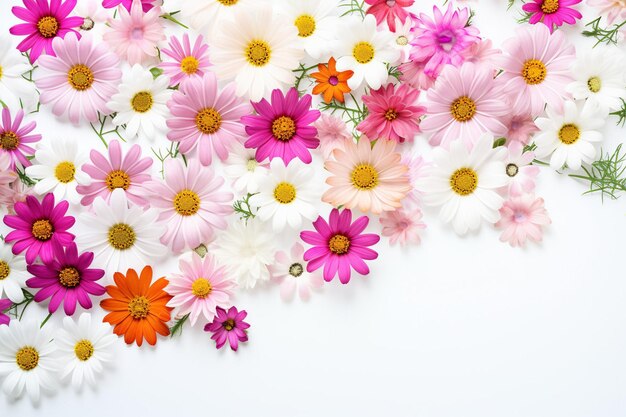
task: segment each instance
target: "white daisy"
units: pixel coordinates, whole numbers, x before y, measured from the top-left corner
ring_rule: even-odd
[[[12,320],[8,326],[0,326],[0,377],[4,377],[2,388],[5,394],[11,398],[19,398],[25,390],[33,403],[37,404],[40,399],[42,389],[46,391],[54,391],[56,387],[56,374],[60,365],[55,354],[55,346],[52,341],[52,329],[50,325],[39,329],[39,324],[33,320],[25,321]]]
[[[26,168],[26,173],[29,177],[41,180],[33,186],[35,193],[42,195],[53,191],[56,202],[66,199],[72,203],[78,203],[81,197],[76,190],[77,185],[86,185],[90,183],[90,177],[80,169],[87,158],[83,153],[78,151],[77,144],[75,140],[64,137],[52,140],[47,143],[39,142],[35,157],[36,163]]]
[[[619,109],[622,105],[621,98],[626,99],[626,65],[626,60],[623,52],[616,48],[608,47],[598,47],[580,56],[572,67],[572,73],[576,79],[566,89],[576,99],[587,99],[597,104],[606,112]]]
[[[257,216],[263,223],[271,219],[273,231],[277,233],[282,231],[287,224],[295,230],[301,226],[303,217],[312,221],[318,217],[318,211],[313,204],[321,198],[315,191],[315,187],[311,180],[314,174],[312,168],[299,161],[293,161],[286,167],[281,158],[276,158],[271,161],[269,175],[262,179],[258,193],[252,196],[249,201],[252,207],[258,207]]]
[[[306,270],[306,263],[303,258],[304,248],[301,243],[296,242],[289,253],[281,251],[277,252],[275,258],[275,264],[270,267],[270,271],[272,276],[272,281],[277,283],[280,287],[280,294],[282,299],[286,301],[291,300],[297,292],[301,300],[308,300],[313,290],[321,288],[324,282],[320,274],[311,273]]]
[[[445,223],[451,223],[456,233],[462,235],[471,230],[478,230],[483,219],[494,225],[499,219],[499,210],[503,203],[503,198],[498,194],[497,189],[507,184],[508,180],[505,170],[506,149],[502,146],[493,150],[493,137],[487,134],[479,139],[469,152],[462,139],[451,142],[449,150],[439,147],[433,150],[434,165],[427,176],[419,182],[420,187],[424,192],[424,200],[426,204],[441,207],[439,217]]]
[[[26,112],[33,110],[37,102],[36,97],[37,97],[35,85],[21,76],[33,68],[26,57],[21,54],[14,46],[12,38],[7,35],[2,34],[0,37],[0,100],[11,109],[18,109],[23,106]]]
[[[318,59],[333,50],[334,43],[336,42],[335,34],[336,30],[339,26],[339,21],[335,14],[337,10],[337,4],[335,0],[285,0],[281,8],[289,22],[291,22],[297,29],[302,48],[304,48],[307,54],[314,59]]]
[[[215,242],[216,246],[214,252],[220,263],[228,267],[232,275],[237,281],[239,288],[250,289],[256,286],[257,281],[268,281],[270,276],[268,266],[273,263],[275,250],[274,249],[275,236],[264,229],[262,222],[255,219],[251,219],[246,222],[237,219]]]
[[[225,20],[232,19],[233,14],[243,9],[244,10],[255,4],[256,0],[186,0],[180,2],[180,8],[182,17],[184,22],[190,22],[190,26],[197,31],[201,33],[206,33],[210,39],[216,35],[216,27]],[[170,0],[164,0],[163,3],[167,4]]]
[[[407,51],[411,49],[410,43],[414,36],[412,29],[414,25],[414,22],[412,18],[407,18],[404,23],[399,19],[395,17],[395,25],[396,29],[393,33],[394,39],[394,47],[402,51]]]
[[[217,41],[212,45],[211,59],[218,77],[223,80],[235,79],[237,96],[242,96],[247,94],[252,101],[259,101],[264,97],[269,97],[271,90],[292,85],[296,75],[291,71],[297,67],[305,52],[298,45],[298,31],[282,17],[275,14],[270,3],[264,3],[255,6],[238,10],[231,20],[220,21],[219,32],[216,36]]]
[[[99,321],[92,322],[90,313],[82,313],[76,322],[70,317],[64,317],[63,322],[63,327],[56,332],[54,341],[58,350],[59,362],[63,365],[60,376],[63,380],[71,375],[72,386],[78,391],[82,389],[85,380],[92,388],[96,388],[96,375],[103,371],[103,365],[113,360],[113,345],[118,338],[111,331],[110,326]]]
[[[126,125],[126,133],[132,138],[137,136],[154,140],[156,132],[167,132],[166,120],[170,114],[166,103],[171,97],[173,91],[168,89],[169,79],[164,76],[160,76],[155,79],[150,71],[135,63],[131,69],[123,74],[122,81],[118,93],[113,95],[107,106],[111,110],[117,113],[112,121],[116,126]]]
[[[73,13],[73,15],[83,17],[84,21],[82,25],[79,28],[82,33],[89,32],[90,36],[97,42],[101,42],[106,27],[106,23],[109,17],[111,17],[112,13],[110,13],[111,9],[105,9],[102,5],[102,0],[82,0],[76,3]]]
[[[226,176],[232,180],[233,189],[239,193],[256,193],[259,189],[259,185],[263,178],[267,176],[269,172],[267,164],[257,162],[255,157],[256,149],[250,148],[246,148],[238,142],[233,142],[228,157],[224,163],[224,172]]]
[[[595,143],[602,141],[604,135],[599,131],[605,125],[605,115],[601,108],[588,100],[583,102],[566,101],[560,111],[554,109],[549,105],[546,110],[548,118],[537,118],[534,123],[540,128],[540,132],[534,136],[534,142],[536,146],[535,155],[540,159],[550,156],[550,166],[556,170],[562,169],[564,165],[573,170],[579,170],[583,162],[592,163],[597,153]]]
[[[337,61],[336,68],[340,71],[351,70],[355,73],[348,81],[348,85],[353,90],[357,88],[365,81],[370,88],[377,89],[389,78],[386,63],[393,64],[400,58],[400,51],[394,47],[395,42],[393,34],[387,30],[378,31],[375,18],[371,15],[367,15],[363,21],[357,18],[347,19],[341,30],[336,50]]]
[[[26,272],[26,262],[23,256],[14,256],[11,250],[11,246],[4,243],[0,243],[0,298],[4,298],[2,296],[3,292],[8,299],[15,303],[19,303],[24,300],[24,295],[22,288],[26,287],[25,281],[32,276]]]
[[[94,252],[95,258],[94,265],[106,270],[109,279],[114,272],[125,271],[129,268],[140,270],[144,266],[157,260],[167,252],[166,247],[161,244],[159,239],[165,230],[165,226],[157,221],[158,213],[153,209],[144,210],[138,206],[129,203],[124,192],[120,188],[113,191],[109,204],[102,199],[96,199],[93,203],[93,212],[86,212],[80,217],[80,221],[84,227],[85,232],[77,234],[76,241],[79,247],[86,251]]]

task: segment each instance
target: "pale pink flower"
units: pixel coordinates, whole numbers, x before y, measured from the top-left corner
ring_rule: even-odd
[[[508,149],[508,154],[505,160],[507,177],[509,178],[508,188],[509,196],[518,196],[527,193],[533,192],[535,188],[535,179],[539,172],[539,167],[531,165],[535,157],[534,152],[530,151],[524,152],[524,146],[519,142],[512,142],[507,145]]]
[[[424,70],[427,61],[417,61],[411,60],[411,61],[404,63],[399,66],[399,70],[401,71],[400,80],[401,82],[409,85],[414,88],[426,90],[430,89],[434,84],[439,74],[438,72],[432,75],[426,74]]]
[[[406,196],[405,203],[412,203],[418,206],[421,202],[422,192],[417,188],[417,184],[424,178],[427,176],[427,173],[430,163],[426,161],[420,156],[414,153],[407,153],[402,154],[401,163],[408,167],[408,171],[409,181],[413,189]]]
[[[0,185],[9,185],[13,182],[18,178],[17,174],[14,169],[14,164],[12,158],[8,152],[0,152]]]
[[[395,211],[385,212],[380,216],[379,221],[383,227],[382,232],[382,236],[388,237],[391,245],[398,243],[403,246],[407,244],[420,244],[421,240],[418,232],[426,227],[425,223],[421,222],[422,213],[419,208],[409,210],[399,209]]]
[[[313,124],[318,131],[318,138],[320,142],[320,149],[325,160],[330,158],[333,150],[336,149],[344,150],[346,143],[353,143],[353,138],[351,134],[348,130],[344,121],[336,116],[322,112],[320,118]]]
[[[27,196],[33,194],[32,187],[26,186],[21,180],[17,180],[12,183],[4,185],[0,185],[0,206],[4,206],[9,214],[14,214],[14,207],[15,203],[20,202],[24,202]]]
[[[306,267],[307,263],[303,260],[304,248],[301,243],[297,242],[292,246],[289,254],[282,251],[277,252],[275,256],[275,264],[269,267],[272,281],[279,285],[281,298],[286,301],[292,300],[296,292],[300,299],[304,301],[309,299],[313,291],[322,287],[324,281],[320,275],[314,272],[307,271]]]
[[[189,36],[186,32],[182,38],[182,44],[177,37],[171,36],[168,47],[161,50],[163,61],[159,66],[164,70],[164,74],[170,78],[170,86],[174,86],[189,78],[198,77],[202,77],[211,65],[209,59],[208,46],[204,41],[201,35],[196,38],[192,46],[190,42]]]
[[[501,219],[495,224],[497,228],[504,229],[499,239],[503,242],[508,242],[512,247],[520,246],[524,246],[527,240],[538,242],[542,241],[543,227],[549,225],[551,221],[544,206],[544,200],[540,198],[535,199],[534,194],[523,194],[525,195],[511,198],[505,202],[500,210]]]
[[[510,112],[501,119],[508,131],[503,135],[509,143],[514,141],[526,145],[528,144],[532,134],[539,131],[539,129],[534,122],[533,118],[527,113],[517,114],[513,112]]]
[[[608,25],[611,25],[617,20],[621,21],[626,20],[626,0],[587,0],[587,5],[591,6],[599,10],[599,13],[604,16],[606,16]]]
[[[461,54],[466,62],[472,62],[472,63],[488,65],[490,68],[495,69],[496,65],[496,57],[500,55],[502,51],[493,47],[492,41],[489,39],[485,39],[473,43],[467,48],[461,52]]]

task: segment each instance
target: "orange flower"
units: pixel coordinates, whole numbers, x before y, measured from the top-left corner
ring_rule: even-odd
[[[134,340],[141,347],[144,337],[151,346],[156,344],[156,333],[166,336],[171,334],[166,324],[170,319],[170,313],[173,308],[165,306],[172,297],[162,289],[169,283],[165,278],[160,278],[151,285],[153,273],[151,266],[145,266],[139,277],[134,269],[128,269],[126,276],[119,272],[114,273],[114,279],[116,286],[110,285],[105,288],[110,298],[102,300],[100,304],[102,308],[111,312],[104,317],[103,321],[114,325],[114,333],[118,335],[124,335],[124,339],[127,344],[132,344]]]
[[[323,94],[323,98],[326,103],[330,103],[333,98],[342,103],[344,102],[344,94],[349,93],[351,90],[347,84],[347,80],[352,77],[354,71],[348,70],[339,73],[336,69],[336,60],[331,56],[327,66],[323,64],[319,64],[318,67],[319,72],[313,73],[311,75],[316,81],[317,85],[313,89],[313,94]]]

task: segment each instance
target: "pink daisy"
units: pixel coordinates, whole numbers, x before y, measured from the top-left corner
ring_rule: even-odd
[[[514,111],[519,114],[528,114],[535,116],[542,112],[546,103],[553,106],[561,103],[567,95],[566,86],[574,80],[570,73],[570,68],[575,58],[575,48],[568,43],[565,34],[558,30],[552,34],[545,25],[536,25],[519,28],[516,36],[506,41],[504,46],[505,54],[498,60],[504,72],[497,79],[502,81],[504,90],[508,95]]]
[[[421,230],[426,228],[426,225],[421,221],[422,213],[420,209],[416,208],[414,209],[405,211],[404,209],[383,213],[379,220],[383,227],[382,232],[382,236],[388,237],[391,245],[398,243],[403,246],[407,244],[419,245],[421,241],[419,234]]]
[[[12,184],[8,185],[4,185],[0,186],[0,204],[5,206],[8,213],[13,214],[15,213],[14,209],[14,205],[19,202],[24,202],[26,199],[26,197],[33,194],[32,187],[26,186],[21,180],[15,180]]]
[[[150,171],[153,161],[151,157],[141,158],[141,147],[137,144],[132,145],[124,156],[120,143],[116,140],[109,142],[108,157],[95,150],[91,150],[90,155],[91,164],[85,163],[81,169],[90,176],[92,182],[88,185],[77,185],[77,193],[84,195],[80,203],[85,206],[90,206],[96,197],[100,197],[108,202],[113,191],[118,188],[123,190],[130,201],[140,206],[147,206],[149,201],[145,198],[146,192],[144,185],[151,180]]]
[[[504,135],[508,142],[515,141],[524,145],[528,144],[532,134],[539,131],[539,129],[534,122],[534,119],[528,114],[518,114],[510,112],[502,118],[502,121],[508,130]]]
[[[52,113],[58,116],[66,113],[72,123],[77,124],[83,119],[92,122],[98,121],[98,112],[109,114],[106,104],[117,90],[118,83],[121,77],[121,72],[118,68],[119,60],[115,55],[107,51],[106,47],[102,44],[94,45],[88,37],[79,39],[76,34],[70,33],[64,39],[54,38],[53,45],[56,56],[42,56],[39,60],[39,67],[35,81],[37,88],[41,91],[40,100],[42,104],[52,104]]]
[[[414,4],[414,0],[364,0],[369,6],[366,13],[371,14],[376,18],[377,25],[379,25],[385,20],[391,32],[395,32],[396,28],[396,17],[403,24],[407,18],[411,18],[411,14],[406,9],[410,7]]]
[[[426,111],[425,107],[417,105],[420,90],[414,89],[407,85],[401,85],[396,89],[393,84],[389,84],[377,90],[371,90],[369,95],[363,95],[362,99],[369,111],[367,117],[356,128],[372,139],[388,139],[402,143],[406,140],[412,141],[415,135],[420,133],[419,120]]]
[[[36,128],[36,123],[33,121],[21,127],[24,116],[24,112],[22,109],[18,110],[14,120],[12,122],[10,110],[6,107],[3,107],[0,128],[0,155],[8,155],[10,158],[10,166],[13,171],[18,161],[24,167],[28,167],[32,164],[28,157],[34,155],[35,149],[28,145],[40,141],[42,136],[39,134],[29,134]]]
[[[278,251],[275,256],[275,264],[269,267],[272,279],[272,281],[279,285],[281,298],[285,301],[292,300],[297,292],[300,299],[304,301],[308,300],[314,290],[321,288],[323,284],[323,280],[320,275],[310,272],[305,269],[306,263],[303,258],[304,254],[304,246],[297,241],[292,247],[289,253]]]
[[[621,21],[626,20],[626,0],[587,0],[587,5],[591,6],[599,10],[599,13],[607,18],[607,23],[612,26],[614,22],[619,19]]]
[[[524,152],[524,145],[519,142],[511,142],[508,146],[508,155],[505,161],[506,167],[506,173],[509,180],[508,192],[510,196],[517,196],[534,191],[535,185],[535,179],[539,172],[539,167],[531,165],[535,157],[534,152],[530,151]]]
[[[415,205],[419,205],[421,201],[422,192],[417,188],[417,184],[427,175],[427,172],[431,164],[425,161],[422,156],[415,154],[407,153],[402,154],[401,163],[408,167],[408,172],[409,182],[412,187],[411,191],[407,195],[405,202],[414,204]]]
[[[420,89],[427,90],[433,86],[436,80],[439,75],[439,71],[436,71],[432,76],[425,73],[424,69],[427,61],[417,61],[411,60],[402,64],[398,67],[401,73],[400,77],[400,81],[416,89]]]
[[[483,133],[487,132],[497,137],[502,136],[506,130],[505,126],[500,120],[509,110],[499,90],[493,77],[493,70],[484,66],[478,66],[472,63],[465,63],[459,68],[451,66],[445,67],[434,88],[428,91],[427,116],[421,123],[422,130],[426,133],[431,133],[430,144],[447,147],[451,142],[459,138],[463,140],[468,147],[475,143]]]
[[[189,39],[189,35],[185,33],[182,38],[182,44],[177,37],[172,36],[169,41],[168,48],[161,49],[163,62],[158,65],[164,70],[164,74],[170,78],[170,86],[174,86],[189,78],[201,77],[207,72],[210,65],[208,50],[208,45],[204,43],[201,35],[196,38],[192,47]]]
[[[308,262],[307,271],[312,272],[324,266],[323,275],[325,281],[330,281],[338,274],[341,284],[346,284],[350,281],[352,268],[361,275],[369,274],[369,268],[363,260],[375,260],[379,254],[368,247],[379,242],[380,238],[377,234],[367,234],[363,233],[369,222],[369,217],[361,216],[352,223],[352,213],[349,209],[345,209],[340,213],[338,209],[333,209],[330,214],[328,223],[320,216],[313,224],[315,231],[304,231],[299,234],[303,241],[313,246],[304,253],[304,259]]]
[[[118,19],[109,19],[108,23],[110,28],[103,36],[103,40],[108,43],[110,48],[121,58],[125,60],[131,65],[138,64],[147,65],[157,62],[158,52],[157,46],[160,41],[165,40],[164,29],[160,16],[161,11],[160,7],[154,7],[144,13],[140,0],[133,0],[130,10],[118,6]]]
[[[245,143],[246,148],[256,148],[256,160],[260,162],[267,158],[271,159],[279,157],[287,164],[296,157],[308,164],[313,160],[308,149],[316,149],[319,145],[319,141],[316,137],[317,129],[310,125],[320,117],[320,111],[311,109],[312,96],[308,94],[299,99],[297,89],[291,88],[284,97],[280,89],[273,90],[271,97],[271,104],[265,99],[252,104],[257,114],[243,117],[242,121],[246,126],[246,131],[250,137]]]
[[[579,3],[583,0],[530,0],[522,6],[523,10],[531,15],[529,21],[530,24],[535,24],[541,22],[547,26],[552,33],[555,28],[559,27],[565,23],[572,25],[576,23],[576,19],[582,19],[582,14],[571,6]]]
[[[151,205],[160,210],[159,221],[164,221],[167,225],[166,231],[161,238],[162,243],[171,247],[174,252],[179,253],[186,249],[193,249],[204,243],[208,243],[214,239],[215,229],[225,229],[227,225],[226,216],[232,213],[232,206],[233,194],[220,190],[224,183],[224,179],[215,175],[213,169],[204,167],[195,159],[188,160],[186,167],[181,159],[168,159],[165,164],[165,182],[152,181],[148,187],[152,194]]]
[[[501,242],[508,242],[512,247],[520,246],[524,246],[527,240],[538,242],[542,241],[543,227],[549,225],[551,221],[544,206],[544,200],[540,198],[535,199],[534,195],[530,194],[526,194],[518,197],[513,197],[506,201],[500,210],[501,219],[496,223],[496,227],[504,229],[500,237]]]
[[[325,159],[329,159],[334,149],[339,149],[344,150],[345,143],[353,141],[353,136],[348,130],[344,121],[338,117],[325,113],[321,113],[319,119],[314,124],[314,125],[318,132],[317,136],[320,141],[320,149],[324,158]]]
[[[445,65],[449,64],[460,66],[464,60],[460,53],[473,43],[479,40],[477,29],[471,26],[466,26],[469,16],[468,8],[453,11],[451,1],[444,15],[437,6],[433,6],[434,21],[425,14],[421,13],[413,30],[415,37],[411,43],[412,47],[410,57],[411,61],[425,62],[424,74],[435,78]]]
[[[469,45],[466,49],[461,52],[461,54],[465,62],[471,62],[477,64],[484,64],[495,70],[496,66],[497,66],[496,59],[502,52],[501,50],[494,48],[491,40],[488,39],[484,40],[480,40]]]
[[[68,17],[76,5],[77,0],[68,0],[64,2],[60,0],[23,0],[24,7],[13,6],[12,11],[15,16],[26,22],[14,26],[9,29],[11,34],[19,36],[28,35],[17,47],[22,53],[30,50],[29,57],[31,63],[35,62],[45,50],[46,54],[54,56],[55,52],[52,46],[53,39],[62,38],[69,32],[81,37],[73,28],[81,26],[85,20],[81,17]]]
[[[226,306],[230,304],[230,299],[233,295],[232,289],[237,285],[227,274],[224,267],[218,265],[212,256],[208,253],[203,259],[193,251],[191,262],[181,259],[178,264],[182,274],[172,274],[169,278],[169,283],[165,290],[174,297],[167,304],[171,307],[180,307],[180,314],[189,314],[191,325],[195,325],[197,319],[201,316],[207,321],[211,321],[215,317],[217,305]]]
[[[196,77],[190,78],[180,86],[179,90],[175,91],[168,105],[173,117],[167,120],[167,125],[170,130],[167,136],[169,140],[179,142],[179,151],[186,155],[195,149],[202,165],[208,165],[212,163],[214,152],[222,161],[227,158],[230,145],[233,141],[241,141],[246,137],[244,128],[240,121],[243,116],[249,114],[251,109],[249,105],[236,96],[234,83],[227,84],[221,92],[218,88],[218,82],[214,72],[208,72],[202,77]]]
[[[107,8],[112,8],[121,5],[125,8],[130,11],[134,0],[102,0],[102,7]],[[146,12],[154,7],[153,4],[154,0],[141,0],[143,12]]]
[[[205,325],[204,331],[213,333],[211,339],[216,341],[216,348],[219,349],[224,346],[227,340],[232,350],[237,351],[240,342],[248,342],[247,329],[251,326],[244,320],[248,313],[244,310],[239,311],[233,306],[227,311],[221,307],[217,307],[215,316],[212,322]]]

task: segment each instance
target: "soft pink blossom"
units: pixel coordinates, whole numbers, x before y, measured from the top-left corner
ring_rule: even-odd
[[[344,121],[338,117],[327,113],[322,112],[319,119],[313,124],[317,129],[318,133],[318,138],[320,142],[320,149],[325,160],[330,158],[333,150],[336,149],[345,150],[345,144],[353,142],[352,134],[349,132]]]
[[[617,20],[621,21],[626,20],[626,0],[587,0],[587,5],[591,6],[599,10],[599,13],[604,16],[606,16],[608,25],[613,25]]]
[[[510,196],[518,196],[527,193],[533,192],[535,188],[535,179],[539,172],[539,167],[531,165],[535,157],[534,152],[530,151],[524,152],[524,146],[519,142],[511,142],[508,146],[508,154],[505,160],[506,168],[506,173],[509,180],[508,191]]]
[[[388,237],[391,245],[398,243],[403,246],[407,244],[413,244],[418,245],[421,241],[419,234],[420,230],[426,228],[425,223],[421,222],[422,212],[418,207],[410,210],[399,209],[395,211],[385,212],[380,216],[379,221],[383,227],[382,232],[382,236]]]
[[[177,37],[171,36],[168,47],[161,50],[163,61],[159,66],[164,70],[164,74],[170,78],[170,86],[174,86],[189,78],[202,77],[211,65],[209,59],[208,46],[204,41],[201,35],[196,38],[192,46],[188,35],[186,32],[182,37],[182,43]]]
[[[504,136],[508,142],[516,141],[526,146],[529,142],[532,134],[539,131],[539,129],[535,124],[533,118],[527,113],[517,114],[513,112],[510,112],[503,117],[502,121],[507,128],[507,131]]]
[[[497,228],[504,229],[499,239],[503,242],[508,242],[512,247],[520,246],[524,246],[527,240],[538,242],[542,241],[543,227],[549,225],[551,221],[544,206],[544,200],[540,198],[535,199],[534,194],[525,194],[521,196],[513,197],[506,201],[500,210],[501,219],[496,224]]]
[[[401,82],[409,85],[414,88],[419,89],[427,90],[433,86],[439,74],[439,72],[429,75],[424,72],[426,61],[417,61],[411,60],[400,65],[399,70],[401,71],[400,80]]]
[[[321,288],[324,282],[321,275],[306,270],[306,263],[303,258],[304,252],[304,246],[297,241],[292,247],[289,253],[282,251],[278,251],[275,256],[276,263],[269,267],[272,279],[272,281],[279,285],[281,298],[286,301],[292,300],[296,292],[300,299],[304,301],[308,300],[314,290]]]

